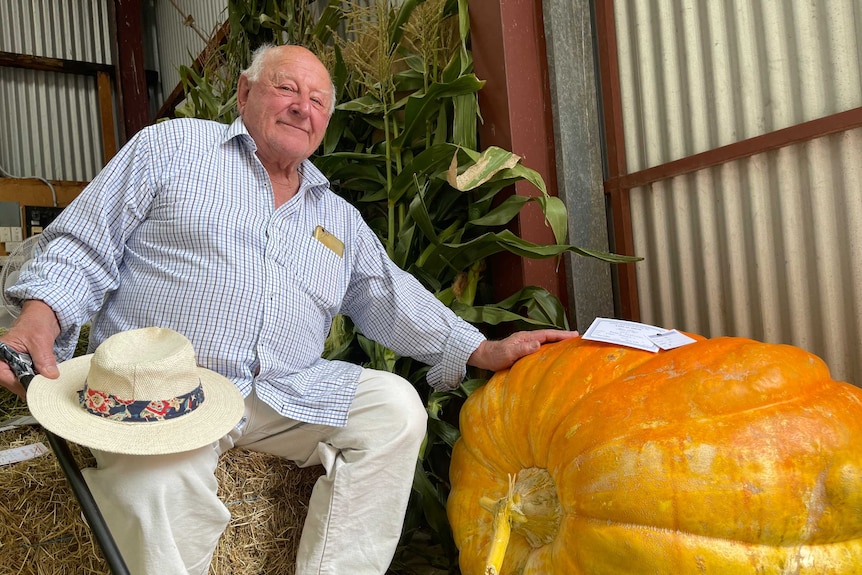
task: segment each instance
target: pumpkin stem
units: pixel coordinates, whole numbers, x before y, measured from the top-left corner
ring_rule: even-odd
[[[515,476],[508,474],[509,486],[507,495],[491,505],[490,498],[484,497],[480,501],[480,505],[494,514],[494,534],[489,552],[486,561],[484,575],[498,575],[502,564],[511,534],[513,506],[517,497],[519,503],[520,497],[514,492]]]
[[[486,561],[483,575],[499,575],[511,534],[513,529],[523,536],[532,547],[536,548],[550,543],[556,538],[562,518],[562,510],[557,496],[554,482],[547,470],[535,468],[522,469],[516,476],[508,475],[508,491],[506,496],[496,501],[487,497],[482,497],[479,502],[480,506],[494,515],[494,533],[490,549]]]

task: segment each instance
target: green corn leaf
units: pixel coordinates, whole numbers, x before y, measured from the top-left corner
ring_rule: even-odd
[[[445,170],[458,147],[451,144],[443,143],[433,145],[416,156],[412,160],[393,181],[389,196],[390,200],[394,202],[401,201],[405,196],[410,197],[415,193],[415,183],[414,176],[421,178],[428,178],[437,173]]]
[[[340,110],[335,110],[331,118],[323,139],[322,146],[322,155],[325,156],[335,153],[337,147],[345,137],[345,133],[349,124],[349,118],[348,114]]]
[[[473,153],[468,154],[473,163],[458,173],[459,168],[452,166],[447,174],[447,181],[455,188],[463,191],[472,190],[492,182],[491,188],[495,193],[510,182],[525,180],[534,185],[543,195],[533,198],[538,202],[558,244],[563,244],[567,236],[567,209],[561,199],[547,194],[546,187],[539,173],[520,164],[520,157],[503,149],[491,147],[477,156]],[[529,200],[512,200],[504,209],[494,215],[493,219],[509,215],[519,202],[524,203]]]
[[[461,385],[458,391],[463,392],[464,396],[469,396],[474,391],[487,383],[487,379],[477,378],[471,378],[464,381]]]
[[[343,157],[339,160],[330,155],[315,158],[314,162],[317,167],[323,171],[332,182],[337,182],[340,188],[360,190],[366,192],[383,189],[385,185],[385,177],[381,172],[380,167],[372,163],[349,162]]]
[[[385,162],[386,158],[383,154],[377,154],[362,152],[340,151],[329,154],[324,157],[319,158],[328,168],[337,166],[341,163],[354,161],[366,163],[369,162],[377,164],[381,164]]]
[[[502,226],[510,222],[520,211],[525,204],[531,200],[531,198],[517,195],[512,195],[499,204],[498,206],[483,216],[468,221],[469,225],[491,227]]]
[[[336,29],[343,16],[343,12],[341,6],[341,0],[330,0],[318,18],[316,23],[311,32],[312,36],[316,38],[324,45],[328,44],[332,36],[332,31]]]
[[[558,327],[554,323],[530,318],[511,311],[494,306],[469,306],[456,301],[451,305],[451,309],[462,318],[472,323],[482,324],[497,325],[505,323],[512,323],[521,329],[525,328],[530,329],[553,329]]]
[[[424,189],[427,189],[427,182],[422,187],[417,180],[416,185],[419,191],[414,197],[410,204],[409,211],[410,216],[422,232],[424,236],[434,243],[438,243],[439,241],[425,202],[425,198]]]
[[[438,291],[435,294],[438,300],[448,307],[450,306],[455,299],[454,291],[452,287],[449,287],[444,290]]]
[[[407,54],[401,61],[408,66],[411,71],[414,72],[419,73],[419,77],[421,78],[424,71],[424,63],[423,58],[416,54]],[[416,74],[411,74],[411,77],[416,77]]]
[[[440,418],[440,414],[444,406],[448,401],[444,394],[435,390],[429,396],[426,402],[426,411],[430,419],[439,420]]]
[[[555,239],[558,244],[563,244],[566,240],[568,229],[568,221],[567,210],[562,200],[555,196],[540,196],[535,198],[541,207],[545,217],[546,221],[550,226],[553,232]]]
[[[367,338],[361,334],[357,334],[357,339],[362,349],[369,358],[368,368],[392,372],[397,359],[396,355],[393,351],[374,341]]]
[[[389,30],[390,38],[390,46],[396,46],[398,45],[403,34],[403,26],[408,20],[412,12],[420,0],[402,0],[397,13],[391,24],[391,29]]]
[[[420,90],[424,88],[424,78],[422,74],[411,69],[409,69],[395,75],[394,80],[395,89],[397,93],[412,93]],[[403,108],[407,102],[406,97],[395,102],[391,109],[396,110]]]
[[[470,25],[468,0],[458,0],[459,32],[460,39],[461,71],[463,74],[472,68],[472,58],[467,46],[470,33]]]
[[[428,427],[431,433],[449,446],[452,447],[460,436],[459,430],[450,424],[437,418],[429,418]]]
[[[440,276],[433,275],[423,268],[420,267],[415,264],[411,264],[405,270],[412,275],[430,291],[433,293],[441,293],[442,283],[440,280]]]
[[[452,138],[454,143],[463,147],[474,150],[477,146],[477,136],[478,100],[475,94],[463,94],[453,98],[454,117],[453,118]]]
[[[322,356],[328,360],[347,359],[355,336],[355,331],[352,322],[344,315],[338,314],[333,319],[331,324],[330,331],[325,342]]]
[[[505,180],[526,180],[535,186],[543,195],[547,195],[547,190],[544,181],[538,172],[521,164],[518,164],[509,169],[500,172],[497,176]]]
[[[438,113],[432,135],[432,145],[441,144],[446,144],[449,136],[448,131],[449,122],[448,121],[448,110],[446,106],[439,106]]]
[[[417,258],[415,263],[417,267],[424,268],[431,266],[426,269],[433,275],[438,275],[442,273],[442,267],[434,267],[430,262],[441,259],[440,253],[442,242],[457,239],[460,235],[462,224],[457,221],[449,225],[449,227],[436,234],[436,241],[432,241]]]
[[[385,108],[383,103],[371,94],[367,94],[363,96],[336,106],[336,109],[370,115],[375,114],[382,114]]]
[[[535,286],[527,286],[505,299],[494,305],[498,307],[510,310],[519,310],[527,307],[529,317],[536,319],[543,319],[559,328],[568,329],[568,322],[562,305],[558,298],[543,288]]]
[[[393,259],[398,266],[403,269],[408,266],[408,259],[414,239],[415,233],[417,227],[414,221],[403,223],[398,233],[398,237],[395,251]]]
[[[387,197],[387,191],[384,186],[374,191],[368,191],[368,188],[363,187],[359,181],[351,181],[349,182],[345,182],[345,187],[350,186],[350,188],[364,193],[355,200],[366,203],[372,203],[384,201]]]
[[[451,538],[451,532],[446,514],[445,503],[435,486],[436,482],[430,478],[420,459],[417,463],[413,484],[414,491],[420,495],[423,515],[431,528],[444,542]]]
[[[209,113],[211,118],[216,116],[220,107],[220,101],[210,90],[204,89],[196,90],[203,104]]]
[[[394,140],[393,145],[398,148],[404,147],[419,133],[424,130],[425,122],[436,113],[436,108],[440,105],[440,100],[466,94],[474,94],[485,84],[471,73],[460,77],[448,84],[434,83],[428,88],[427,92],[411,95],[408,99],[405,109],[404,131]]]
[[[540,259],[554,257],[566,252],[572,252],[579,255],[591,257],[611,263],[629,263],[640,260],[641,258],[616,254],[569,245],[539,245],[520,238],[507,229],[497,233],[486,233],[470,241],[459,244],[442,244],[438,246],[441,258],[445,260],[452,268],[459,270],[464,269],[474,261],[486,258],[501,251],[508,251],[520,256]]]

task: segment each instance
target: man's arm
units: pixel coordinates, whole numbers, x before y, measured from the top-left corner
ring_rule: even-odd
[[[362,245],[356,250],[361,260],[352,271],[352,280],[345,297],[342,312],[346,313],[366,336],[385,345],[400,355],[407,355],[432,366],[426,378],[433,388],[443,390],[457,386],[463,377],[465,364],[496,372],[508,368],[518,359],[539,349],[541,344],[578,336],[577,332],[551,329],[519,332],[499,341],[487,341],[476,328],[459,317],[419,283],[415,277],[397,267],[388,257],[379,240],[363,223],[354,239]]]

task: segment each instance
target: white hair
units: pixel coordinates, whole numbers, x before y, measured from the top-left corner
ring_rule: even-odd
[[[259,81],[264,67],[264,62],[270,51],[278,47],[278,46],[269,43],[265,43],[256,48],[252,53],[251,62],[247,68],[241,72],[251,84]],[[336,91],[334,83],[329,75],[330,82],[331,94],[329,111],[330,118],[334,112],[335,107]]]

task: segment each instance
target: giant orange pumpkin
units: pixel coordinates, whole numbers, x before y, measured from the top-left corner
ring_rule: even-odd
[[[453,449],[448,514],[460,555],[462,575],[511,574],[551,575],[650,574],[862,574],[862,389],[832,380],[823,361],[799,348],[735,338],[715,338],[657,354],[579,339],[547,345],[500,373],[471,395],[461,410],[461,438]]]

